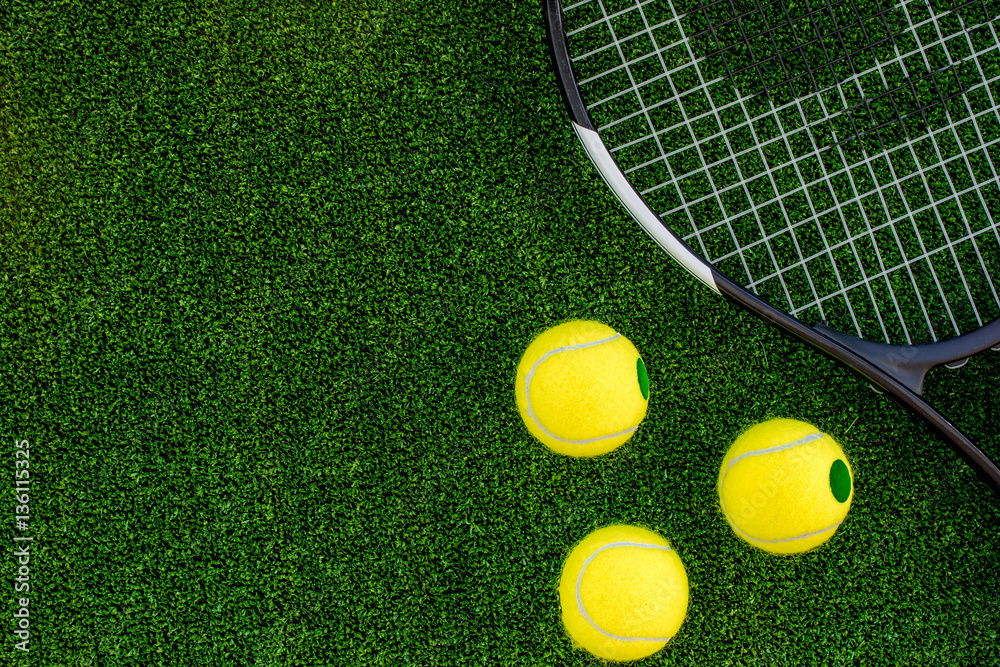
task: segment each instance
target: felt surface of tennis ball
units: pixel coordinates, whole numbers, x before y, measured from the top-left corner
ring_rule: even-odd
[[[515,392],[519,411],[528,429],[537,439],[555,452],[576,457],[592,457],[612,451],[630,439],[646,414],[649,395],[649,381],[641,356],[630,341],[610,327],[596,321],[576,320],[552,327],[535,338],[525,351],[517,370]]]
[[[560,580],[559,593],[563,623],[572,640],[596,656],[607,660],[624,661],[641,659],[659,651],[675,635],[685,619],[689,600],[688,578],[680,556],[663,537],[639,526],[615,525],[596,530],[586,537],[571,551],[564,564]]]
[[[720,467],[718,486],[721,507],[733,531],[748,543],[772,553],[785,554],[806,552],[829,540],[846,517],[853,498],[852,470],[842,449],[833,438],[805,422],[789,419],[773,419],[756,425],[742,433],[732,444]]]

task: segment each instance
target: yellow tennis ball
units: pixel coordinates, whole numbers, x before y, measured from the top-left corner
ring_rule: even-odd
[[[515,395],[520,414],[530,432],[540,441],[555,452],[576,457],[591,457],[610,452],[631,438],[646,414],[649,395],[649,380],[641,357],[630,340],[600,322],[579,320],[558,325],[547,330],[534,339],[525,352],[517,369]]]
[[[787,554],[805,552],[829,540],[846,517],[853,498],[852,472],[844,452],[834,439],[805,422],[788,419],[774,419],[753,426],[735,440],[724,458],[719,472],[718,489],[722,509],[729,523],[737,535],[752,545],[773,553]]]
[[[657,534],[637,526],[613,525],[595,531],[582,540],[571,552],[564,563],[559,588],[560,603],[564,625],[572,640],[596,656],[607,660],[626,661],[644,658],[660,650],[677,632],[686,617],[689,598],[688,580],[682,561],[666,540]]]

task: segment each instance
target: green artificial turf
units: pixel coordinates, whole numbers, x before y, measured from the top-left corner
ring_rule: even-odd
[[[540,1],[147,2],[16,1],[0,18],[0,266],[0,427],[9,489],[16,469],[14,441],[30,443],[30,518],[16,526],[14,494],[7,494],[2,664],[59,666],[250,665],[594,665],[563,633],[556,591],[562,560],[574,544],[597,527],[623,521],[655,529],[675,544],[691,579],[691,606],[679,635],[647,665],[987,665],[1000,663],[1000,503],[941,439],[839,365],[722,301],[664,256],[610,195],[575,139],[551,68]],[[831,543],[808,555],[780,559],[751,549],[735,538],[719,511],[714,486],[724,451],[743,428],[774,415],[809,420],[841,441],[856,474],[852,512]],[[531,439],[515,408],[512,382],[519,357],[534,335],[557,322],[577,317],[602,320],[626,335],[642,353],[650,378],[650,412],[633,440],[609,455],[587,461],[553,455]],[[1000,457],[996,388],[1000,355],[985,354],[958,372],[932,371],[928,396],[994,458]],[[19,652],[13,631],[21,597],[30,600],[30,653]],[[31,536],[29,564],[18,563],[14,536]],[[13,590],[21,566],[29,568],[30,592]]]

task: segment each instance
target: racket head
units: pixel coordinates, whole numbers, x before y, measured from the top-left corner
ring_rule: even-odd
[[[735,50],[706,25],[705,0],[584,0],[568,5],[569,10],[598,7],[602,16],[569,24],[559,0],[545,0],[550,44],[562,93],[579,138],[604,179],[641,226],[667,252],[705,284],[770,323],[833,356],[938,430],[990,486],[1000,494],[1000,469],[947,419],[920,398],[924,376],[932,366],[962,359],[1000,343],[1000,299],[996,298],[1000,268],[1000,189],[996,175],[1000,169],[1000,41],[997,14],[980,1],[978,13],[960,14],[970,3],[953,8],[961,30],[930,45],[944,49],[954,39],[968,39],[967,18],[972,17],[978,37],[970,52],[980,76],[943,95],[935,77],[955,75],[955,63],[940,68],[924,57],[926,91],[911,90],[913,108],[901,113],[889,84],[877,95],[891,106],[903,144],[893,145],[884,124],[871,114],[863,86],[871,71],[854,65],[875,47],[895,49],[897,63],[914,54],[899,52],[900,33],[937,25],[938,12],[906,26],[886,20],[888,12],[912,6],[908,19],[918,14],[916,0],[883,6],[861,18],[856,0],[836,5],[854,12],[852,39],[862,39],[862,49],[849,48],[844,31],[817,31],[816,38],[760,57],[745,52],[734,59],[739,68],[720,57],[723,76],[705,76],[698,67],[709,57]],[[808,62],[798,70],[784,66],[777,80],[769,79],[763,67],[822,39],[833,35],[844,49],[840,56],[820,56],[835,84],[825,89]],[[630,15],[637,30],[573,54],[572,37],[594,26],[607,28]],[[817,119],[828,131],[826,142],[817,142],[799,94],[823,108],[824,96],[838,95],[842,108],[831,118]],[[910,217],[916,211],[932,223],[931,232],[947,239],[930,252]],[[625,75],[630,85],[591,93],[587,85],[606,82],[607,71]],[[581,72],[580,60],[610,53],[612,65]],[[886,25],[888,38],[873,40],[862,24],[866,17]],[[903,146],[912,160],[911,170],[899,178],[893,154]],[[830,2],[810,2],[809,17],[825,10],[828,21],[842,17]],[[692,50],[686,34],[714,36],[707,53]],[[673,95],[651,103],[642,96],[650,82]],[[845,282],[837,268],[838,250],[846,256],[845,266],[863,279]],[[661,69],[635,78],[629,68],[652,59]],[[921,208],[911,204],[910,181],[921,187],[928,199]],[[622,48],[637,36],[647,35],[652,52]],[[735,0],[711,3],[739,19],[754,13],[735,11]],[[914,232],[905,244],[893,225],[905,218]],[[738,130],[751,137],[751,150],[733,150]],[[974,187],[954,187],[962,171],[950,172],[952,164],[965,169]],[[707,187],[688,192],[682,182],[700,176]],[[869,115],[864,129],[849,114],[861,108]],[[935,191],[927,174],[933,174],[952,188]],[[678,27],[667,47],[657,45],[657,30],[669,35]],[[836,244],[827,244],[824,224],[842,236]],[[667,177],[639,178],[650,164]],[[866,170],[871,188],[859,188],[858,168]],[[811,262],[825,262],[830,270],[810,275]],[[753,181],[764,186],[765,199],[754,201]],[[738,192],[735,214],[721,197]],[[963,125],[972,131],[966,144],[953,128]],[[884,206],[881,220],[868,210],[871,202]],[[720,188],[727,166],[738,178]],[[837,276],[829,292],[816,288],[832,275]],[[954,270],[938,270],[939,259],[954,261]],[[913,280],[921,271],[932,279],[922,287]],[[779,133],[761,140],[757,125]],[[700,28],[683,30],[687,20],[701,20]],[[844,90],[857,87],[861,106]],[[929,140],[934,152],[920,150],[920,139]],[[675,85],[675,75],[687,72],[687,83]],[[894,195],[903,202],[894,209],[885,202]],[[753,2],[758,10],[785,4]],[[651,21],[644,9],[655,6],[659,12]],[[858,244],[874,248],[873,254],[858,253]],[[667,189],[669,206],[654,194]],[[777,24],[765,26],[764,36],[773,36]],[[797,181],[775,178],[791,170]],[[660,140],[679,128],[688,134]],[[798,125],[780,115],[798,113]],[[664,53],[682,55],[669,65]],[[887,267],[891,249],[899,262]],[[749,266],[759,264],[766,268],[756,275]],[[745,37],[733,43],[752,49]],[[787,200],[799,196],[800,206],[792,207]],[[817,207],[825,195],[835,203]],[[748,260],[742,245],[757,253]],[[818,181],[802,174],[823,173]],[[798,37],[791,20],[784,26]],[[964,116],[951,107],[964,104]],[[892,306],[879,312],[879,300]],[[692,13],[676,10],[693,4]],[[967,271],[960,262],[971,256]],[[803,70],[811,85],[804,89]]]
[[[565,5],[548,1],[550,36],[564,98],[578,128],[597,132],[600,142],[577,129],[585,144],[602,144],[607,153],[587,147],[595,163],[613,161],[617,169],[598,164],[600,172],[649,234],[706,284],[705,271],[693,270],[688,252],[778,310],[808,324],[823,322],[850,335],[895,345],[924,344],[957,337],[983,327],[1000,316],[1000,188],[997,176],[1000,159],[1000,38],[984,2],[937,11],[916,0],[887,5],[810,1],[790,7],[783,1],[741,3],[734,0],[585,0]],[[655,229],[663,226],[683,244],[670,250]],[[618,183],[624,178],[643,204]],[[647,210],[660,219],[649,224]]]

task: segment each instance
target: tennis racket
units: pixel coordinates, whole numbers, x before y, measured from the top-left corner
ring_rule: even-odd
[[[544,0],[554,64],[574,130],[605,181],[639,224],[669,255],[711,289],[836,358],[936,428],[992,488],[1000,493],[1000,468],[922,397],[924,377],[935,365],[961,366],[971,355],[1000,346],[1000,8],[998,0],[567,0]]]

